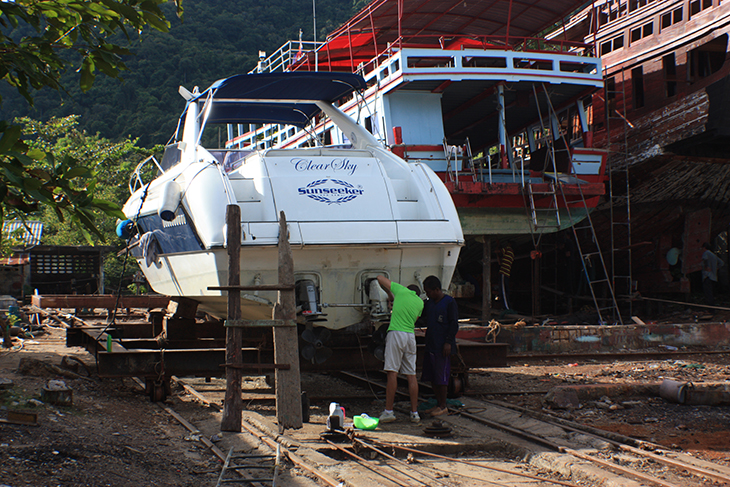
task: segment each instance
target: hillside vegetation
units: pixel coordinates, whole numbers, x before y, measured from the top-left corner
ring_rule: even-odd
[[[267,3],[257,0],[184,0],[184,21],[176,19],[171,4],[168,19],[173,23],[170,33],[148,31],[131,49],[137,55],[125,60],[128,70],[122,73],[124,82],[100,76],[87,94],[81,92],[74,72],[66,73],[61,81],[67,93],[44,89],[34,94],[35,105],[31,108],[24,99],[5,86],[0,86],[3,102],[0,112],[0,119],[10,120],[24,116],[43,121],[55,117],[78,115],[78,129],[115,141],[127,138],[138,139],[139,146],[148,147],[166,143],[175,129],[178,117],[184,106],[184,101],[178,94],[178,86],[204,88],[217,79],[250,71],[256,65],[259,51],[273,52],[288,40],[297,39],[301,28],[304,40],[311,40],[313,32],[313,3],[308,0],[275,0]],[[362,1],[356,5],[351,1],[316,0],[317,39],[323,40],[326,35],[350,17],[355,8],[361,7]]]

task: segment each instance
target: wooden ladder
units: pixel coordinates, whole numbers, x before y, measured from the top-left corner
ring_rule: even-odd
[[[281,454],[279,445],[277,445],[277,450],[276,455],[266,454],[249,454],[238,452],[232,447],[229,450],[217,482],[216,487],[220,487],[225,484],[243,483],[254,485],[270,485],[275,487],[275,483],[279,468],[281,459]],[[232,478],[231,474],[239,474]]]

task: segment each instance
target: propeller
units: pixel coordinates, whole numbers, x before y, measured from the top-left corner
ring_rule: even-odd
[[[384,361],[385,349],[385,338],[387,331],[388,325],[383,325],[375,330],[372,335],[370,343],[368,345],[368,349],[379,361]]]
[[[310,361],[315,364],[320,364],[326,361],[333,353],[332,349],[324,345],[331,338],[331,331],[326,328],[320,327],[316,329],[306,328],[302,333],[301,338],[305,343],[301,349],[301,354],[303,358]]]

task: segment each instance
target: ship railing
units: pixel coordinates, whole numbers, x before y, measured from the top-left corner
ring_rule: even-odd
[[[581,42],[561,39],[550,39],[539,37],[501,36],[495,35],[454,37],[446,38],[442,36],[423,35],[398,38],[389,44],[366,63],[356,62],[351,58],[350,70],[364,76],[379,68],[381,64],[399,51],[406,48],[427,49],[436,49],[446,51],[476,51],[503,50],[530,53],[561,53],[584,57],[594,57],[594,45]],[[276,51],[267,57],[262,57],[256,67],[249,74],[260,72],[291,71],[309,71],[319,69],[331,71],[329,45],[339,35],[324,42],[289,40]],[[309,53],[315,53],[320,63],[312,63]]]
[[[542,53],[563,54],[575,57],[594,57],[594,46],[583,42],[533,37],[497,36],[478,36],[446,39],[443,37],[423,35],[397,39],[389,44],[375,56],[365,63],[357,63],[351,60],[351,70],[366,77],[370,73],[379,68],[383,62],[387,60],[403,49],[426,49],[453,52],[460,52],[473,53],[483,51],[508,51],[528,53]],[[329,57],[328,46],[326,42],[325,45],[317,47],[321,52],[320,59],[323,67],[327,69]],[[311,63],[307,67],[311,69]]]
[[[130,175],[129,186],[130,194],[134,194],[134,192],[148,184],[144,181],[151,181],[160,174],[163,174],[165,171],[155,157],[152,155],[145,159],[137,165],[131,176]]]
[[[252,69],[248,74],[268,72],[269,73],[279,71],[291,71],[296,70],[297,66],[305,62],[308,57],[308,53],[313,52],[321,48],[325,44],[324,42],[289,40],[276,51],[267,57],[262,56],[257,64],[256,68]]]

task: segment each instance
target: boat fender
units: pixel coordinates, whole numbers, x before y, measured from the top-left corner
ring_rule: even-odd
[[[158,210],[158,214],[163,221],[172,221],[175,217],[175,213],[181,199],[182,191],[179,184],[174,181],[168,181],[163,187],[161,202]]]
[[[134,230],[134,223],[131,219],[127,219],[122,221],[119,221],[116,227],[116,232],[117,236],[126,240],[132,237]]]

